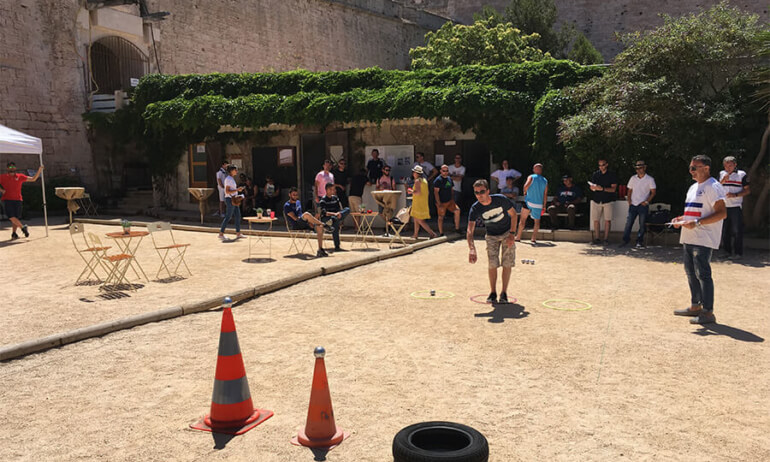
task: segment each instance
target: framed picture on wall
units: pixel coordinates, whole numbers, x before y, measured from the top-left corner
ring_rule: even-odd
[[[293,167],[295,164],[295,155],[296,147],[278,147],[278,158],[277,165],[280,167]]]

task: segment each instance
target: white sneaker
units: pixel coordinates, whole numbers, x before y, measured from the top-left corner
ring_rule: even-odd
[[[226,239],[225,235],[221,234],[220,233],[218,237],[220,240],[224,240]]]

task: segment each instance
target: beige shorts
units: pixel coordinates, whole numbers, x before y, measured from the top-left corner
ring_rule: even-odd
[[[508,247],[505,241],[508,237],[511,234],[507,232],[499,236],[489,235],[485,236],[488,258],[488,267],[491,269],[495,269],[501,266],[508,268],[515,266],[515,261],[516,257],[515,252],[515,244],[510,247]]]
[[[603,217],[604,221],[611,221],[613,216],[613,202],[605,203],[601,204],[591,200],[590,205],[590,217],[591,221],[601,221]]]
[[[360,207],[362,203],[362,197],[358,196],[349,196],[349,205],[351,212],[359,212]]]

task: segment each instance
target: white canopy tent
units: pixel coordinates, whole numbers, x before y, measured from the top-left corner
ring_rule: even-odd
[[[39,156],[40,165],[42,165],[42,140],[26,134],[9,128],[0,123],[0,154],[6,153],[9,154],[30,154]],[[44,216],[46,232],[46,238],[48,235],[47,205],[45,191],[44,171],[41,174],[41,181],[43,205]]]

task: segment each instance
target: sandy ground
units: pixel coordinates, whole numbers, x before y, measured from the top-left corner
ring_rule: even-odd
[[[509,294],[518,299],[517,304],[494,306],[473,303],[468,297],[487,293],[486,264],[468,265],[465,242],[442,244],[411,255],[308,281],[235,307],[234,313],[254,404],[275,411],[275,416],[247,434],[230,439],[188,429],[209,408],[222,312],[212,311],[138,327],[0,364],[0,409],[0,460],[207,460],[312,461],[311,451],[288,443],[305,422],[313,367],[312,347],[323,344],[337,424],[354,435],[325,457],[330,461],[389,461],[393,435],[405,426],[420,421],[442,419],[469,424],[489,438],[491,461],[584,460],[770,460],[770,376],[768,254],[749,255],[742,263],[716,262],[713,266],[716,283],[716,313],[719,323],[703,329],[670,312],[688,304],[689,295],[678,249],[654,248],[636,253],[561,242],[535,248],[520,243],[517,257],[537,260],[535,265],[517,265]],[[588,311],[556,311],[541,304],[552,297],[581,300],[593,305]],[[409,293],[432,289],[456,294],[448,300],[415,299]]]
[[[0,345],[12,344],[102,322],[206,299],[280,279],[293,274],[371,255],[360,248],[349,252],[331,253],[329,258],[314,259],[317,246],[315,238],[303,258],[287,254],[290,244],[289,238],[272,238],[272,260],[265,255],[248,258],[249,238],[222,243],[213,233],[174,231],[176,242],[191,244],[184,257],[193,276],[183,272],[184,279],[169,282],[166,272],[157,277],[161,260],[149,235],[140,242],[136,257],[151,282],[141,281],[138,290],[119,292],[119,298],[100,290],[98,285],[75,285],[75,281],[85,265],[74,249],[67,224],[57,217],[50,226],[48,239],[40,219],[30,226],[30,238],[10,241],[10,230],[0,230],[0,263],[6,276],[0,286],[0,299],[5,301],[0,312],[0,325],[14,327],[0,331]],[[120,231],[120,226],[85,224],[85,231],[97,235],[104,245],[113,245],[110,254],[117,253],[117,247],[105,234]],[[266,247],[254,243],[254,251],[265,251]],[[326,240],[325,248],[333,248],[332,240]],[[342,247],[350,250],[351,243],[344,241]],[[129,270],[130,279],[139,282],[135,275]],[[227,232],[234,237],[231,225]],[[264,224],[253,228],[266,229]],[[387,245],[379,244],[380,249],[386,249]],[[83,245],[81,236],[77,244]]]

